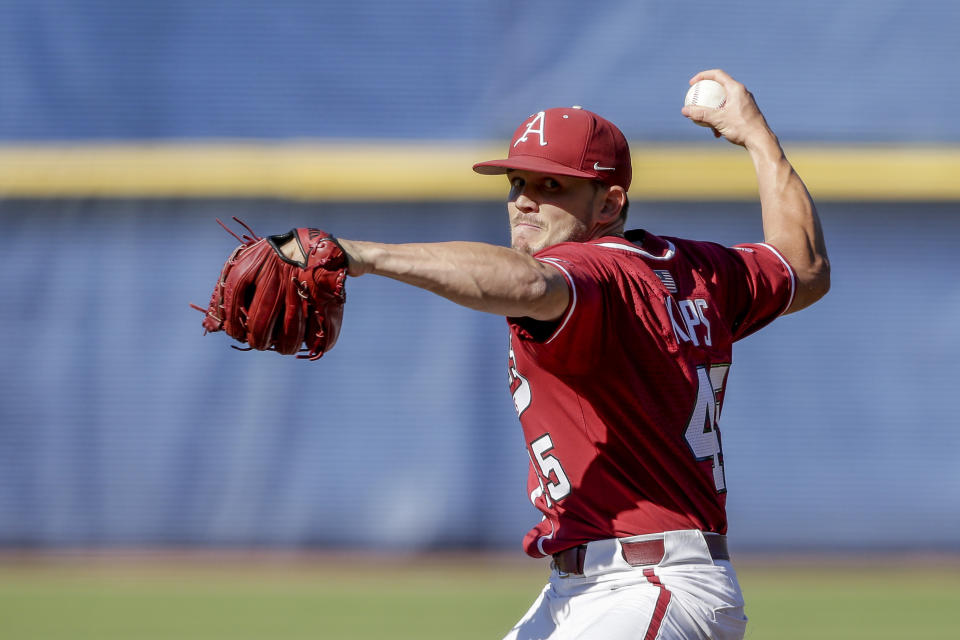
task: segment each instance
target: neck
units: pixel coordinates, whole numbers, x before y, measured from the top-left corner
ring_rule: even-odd
[[[604,225],[599,225],[594,231],[591,238],[595,239],[607,236],[624,237],[624,222],[619,219],[611,223]]]

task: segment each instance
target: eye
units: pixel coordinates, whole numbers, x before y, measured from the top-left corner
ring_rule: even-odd
[[[554,191],[560,188],[561,186],[559,182],[556,179],[547,177],[543,181],[543,185],[546,190]]]
[[[525,182],[522,178],[518,177],[513,177],[510,181],[510,193],[509,197],[511,200],[515,200],[523,190],[525,186]]]

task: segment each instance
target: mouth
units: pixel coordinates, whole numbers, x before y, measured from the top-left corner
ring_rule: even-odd
[[[542,228],[542,226],[531,220],[518,220],[514,222],[513,227],[515,229],[529,228],[538,230]]]

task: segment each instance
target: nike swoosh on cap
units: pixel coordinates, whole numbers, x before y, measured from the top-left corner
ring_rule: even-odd
[[[608,170],[612,171],[617,169],[614,167],[605,167],[599,166],[599,162],[595,162],[593,169],[599,171],[604,170]]]

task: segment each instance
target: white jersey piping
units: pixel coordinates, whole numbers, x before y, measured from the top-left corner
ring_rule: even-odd
[[[556,532],[555,528],[552,521],[549,521],[551,526],[551,530],[550,534],[540,536],[537,541],[537,548],[540,553],[544,556],[548,555],[543,546],[545,541],[552,540]],[[544,516],[543,520],[547,520],[546,516]]]
[[[575,285],[573,279],[567,270],[559,264],[560,260],[555,258],[543,258],[538,260],[542,262],[550,264],[560,270],[566,278],[569,284],[572,298],[568,309],[561,324],[543,344],[548,344],[554,340],[562,331],[568,322],[574,311],[577,300],[577,294]]]
[[[765,243],[755,243],[759,246],[765,247],[773,253],[782,263],[786,268],[790,276],[790,295],[786,305],[779,315],[783,315],[789,309],[793,302],[795,296],[796,284],[796,279],[794,271],[788,262],[776,248],[769,244]]]

